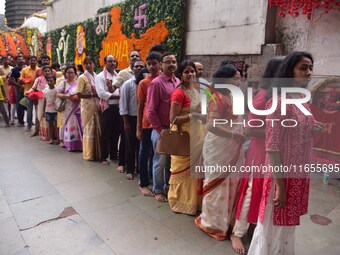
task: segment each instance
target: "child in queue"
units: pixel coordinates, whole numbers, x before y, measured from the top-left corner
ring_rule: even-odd
[[[47,81],[48,87],[46,87],[43,91],[45,98],[44,110],[45,114],[46,121],[48,124],[49,136],[49,140],[50,138],[49,144],[53,144],[56,139],[56,137],[54,137],[54,132],[56,128],[57,114],[56,109],[55,111],[54,103],[57,95],[57,91],[55,87],[56,81],[56,80],[55,76],[51,75],[47,77]]]

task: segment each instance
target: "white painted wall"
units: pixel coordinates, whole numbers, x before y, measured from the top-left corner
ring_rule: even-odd
[[[277,18],[277,38],[285,44],[285,51],[288,53],[294,50],[303,50],[312,53],[315,59],[314,68],[314,75],[340,75],[340,12],[332,11],[326,14],[322,15],[320,10],[314,12],[311,21],[307,20],[306,16],[301,15],[295,19],[288,15],[284,18]]]
[[[261,54],[261,47],[264,43],[267,8],[267,4],[268,0],[205,0],[187,0],[188,20],[188,26],[185,33],[187,43],[186,52],[187,55],[212,55],[257,54]],[[55,0],[52,7],[48,7],[47,30],[52,30],[74,23],[84,21],[89,18],[94,18],[98,9],[123,1],[121,0]]]
[[[84,21],[90,18],[94,18],[96,14],[98,9],[118,3],[124,0],[54,0],[52,7],[47,7],[47,29],[48,31],[52,30],[71,24]]]
[[[186,50],[186,55],[225,55],[248,54],[261,54],[261,47],[265,41],[265,29],[268,1],[269,0],[188,0],[188,25],[186,33],[186,41],[187,45]]]

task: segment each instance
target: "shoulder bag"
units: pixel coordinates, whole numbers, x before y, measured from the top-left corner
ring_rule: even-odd
[[[62,99],[57,97],[55,100],[54,105],[55,110],[58,112],[63,112],[65,110],[66,100],[67,99]],[[64,86],[62,92],[64,95],[66,86],[66,81],[62,82],[65,84],[63,84]]]
[[[157,142],[156,149],[157,153],[162,154],[181,156],[190,156],[190,136],[188,132],[182,131],[172,131],[171,129],[175,122],[178,117],[178,115],[173,122],[174,123],[171,123],[170,129],[163,129]]]

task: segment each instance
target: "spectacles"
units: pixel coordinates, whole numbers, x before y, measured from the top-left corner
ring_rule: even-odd
[[[161,62],[168,65],[172,64],[176,65],[174,64],[177,64],[177,61],[173,60],[173,61],[168,60],[170,61]]]
[[[144,68],[146,66],[142,65],[135,65],[134,68]]]
[[[130,57],[132,58],[133,57],[141,57],[138,55],[131,55]]]

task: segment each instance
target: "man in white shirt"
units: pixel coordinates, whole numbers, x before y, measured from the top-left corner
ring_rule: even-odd
[[[210,84],[206,79],[202,78],[203,76],[204,71],[204,67],[202,63],[198,62],[194,62],[194,63],[196,67],[197,73],[196,77],[197,77],[199,82],[205,84],[210,85]],[[197,90],[200,91],[199,89],[200,85],[198,85]]]
[[[117,77],[114,83],[114,85],[116,88],[120,88],[124,82],[133,77],[134,76],[133,67],[132,65],[135,60],[137,60],[141,59],[140,56],[139,52],[136,50],[132,50],[129,55],[129,58],[130,66],[124,69],[119,72]]]
[[[9,99],[9,83],[8,83],[11,70],[12,70],[12,66],[9,65],[9,57],[7,56],[3,56],[1,57],[2,61],[2,65],[0,67],[0,76],[1,76],[4,83],[4,88],[5,92]],[[11,106],[9,102],[8,103],[4,103],[7,114],[11,120]]]
[[[116,58],[112,55],[107,55],[104,59],[104,70],[98,74],[95,81],[96,91],[100,99],[101,111],[100,117],[101,133],[101,142],[102,156],[101,160],[102,164],[107,165],[110,163],[107,161],[108,155],[108,148],[110,148],[110,160],[116,160],[117,158],[118,140],[123,128],[120,115],[119,114],[119,90],[112,85],[115,81],[117,74],[115,71],[116,65]],[[119,151],[119,165],[124,167],[125,163],[125,158],[124,145],[121,140]]]
[[[135,77],[139,71],[143,68],[145,68],[145,63],[141,60],[132,60],[132,69],[134,73],[134,76],[128,80],[124,82],[121,88],[120,109],[120,114],[123,118],[124,125],[125,141],[125,153],[126,168],[125,166],[126,174],[126,179],[133,180],[134,176],[135,169],[136,157],[139,146],[139,141],[136,136],[137,118],[137,100],[136,102],[137,88],[136,79]]]

